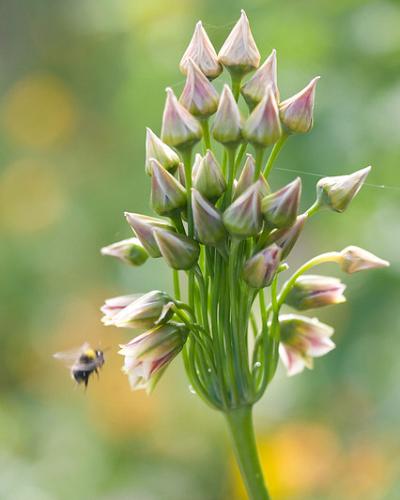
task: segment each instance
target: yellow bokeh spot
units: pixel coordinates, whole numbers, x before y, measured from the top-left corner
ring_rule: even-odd
[[[3,104],[2,117],[3,125],[9,137],[19,145],[37,148],[47,148],[56,143],[61,143],[68,139],[76,126],[77,116],[76,108],[71,93],[61,80],[51,75],[31,75],[15,83],[6,96]]]
[[[63,211],[65,204],[65,199],[60,187],[60,182],[52,168],[48,166],[30,159],[24,159],[9,165],[0,176],[0,226],[15,233],[28,234],[45,228],[58,220]]]

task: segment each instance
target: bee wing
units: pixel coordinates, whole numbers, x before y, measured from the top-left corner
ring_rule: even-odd
[[[58,359],[64,362],[70,367],[74,365],[76,361],[84,351],[90,348],[89,342],[85,342],[82,346],[76,349],[68,351],[54,353],[53,356],[56,359]]]

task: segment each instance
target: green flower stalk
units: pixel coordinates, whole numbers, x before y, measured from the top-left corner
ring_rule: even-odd
[[[348,175],[327,177],[318,181],[316,202],[305,213],[300,213],[301,181],[299,177],[283,187],[269,187],[269,175],[286,140],[292,135],[309,132],[313,126],[316,79],[295,96],[279,102],[275,50],[258,70],[260,56],[244,11],[217,55],[201,23],[197,24],[192,39],[181,60],[180,69],[187,77],[179,102],[172,90],[168,88],[160,136],[147,129],[145,170],[151,177],[151,206],[159,217],[126,212],[125,217],[135,236],[103,248],[102,252],[130,265],[151,264],[151,258],[162,258],[173,271],[174,296],[160,291],[150,291],[139,297],[129,295],[107,299],[102,308],[104,325],[138,330],[138,336],[120,347],[125,360],[123,368],[133,389],[145,389],[150,392],[176,356],[182,353],[186,373],[195,392],[205,403],[225,416],[233,442],[233,447],[250,500],[267,500],[269,496],[258,458],[252,419],[252,408],[272,382],[280,360],[290,377],[312,367],[314,359],[325,355],[335,347],[332,340],[333,328],[315,318],[282,312],[282,307],[305,311],[343,302],[345,285],[338,279],[309,273],[315,266],[334,262],[347,274],[387,266],[388,262],[356,246],[350,246],[341,251],[330,251],[312,258],[287,277],[287,260],[305,226],[324,207],[342,213],[361,189],[369,168]],[[225,67],[230,72],[232,85],[224,85],[220,97],[212,84]],[[239,109],[247,109],[237,100],[245,98],[250,110],[243,119]],[[256,69],[252,77],[245,76]],[[246,151],[254,149],[254,156]]]

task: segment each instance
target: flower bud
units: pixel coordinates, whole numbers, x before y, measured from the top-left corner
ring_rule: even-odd
[[[226,145],[237,145],[241,139],[241,121],[242,123],[240,112],[231,90],[229,86],[225,84],[221,95],[217,111],[214,120],[212,132],[214,139]]]
[[[191,114],[200,118],[207,118],[216,112],[218,106],[219,96],[216,90],[192,59],[189,59],[188,64],[187,79],[179,101]]]
[[[249,142],[256,146],[264,148],[275,143],[280,137],[282,132],[281,129],[278,106],[274,95],[271,88],[269,88],[265,95],[246,120],[243,130],[243,135],[247,140]]]
[[[287,257],[294,246],[304,226],[307,216],[303,214],[298,216],[295,223],[291,227],[282,229],[278,229],[272,232],[267,240],[267,244],[276,243],[282,250],[282,259],[285,259]]]
[[[133,390],[144,389],[149,393],[153,390],[157,382],[167,366],[176,356],[182,349],[186,341],[188,334],[187,328],[180,324],[168,323],[156,327],[132,339],[128,344],[120,346],[119,354],[125,357],[124,361],[123,372],[128,375],[130,385]]]
[[[221,213],[203,197],[200,192],[195,189],[192,189],[192,205],[194,224],[196,233],[198,240],[204,244],[217,247],[224,241],[226,235],[226,231],[222,221]]]
[[[246,160],[239,178],[235,186],[233,200],[237,199],[247,188],[254,183],[255,169],[255,161],[253,156],[249,152],[246,156]]]
[[[226,183],[219,165],[213,154],[210,150],[207,150],[206,154],[198,164],[196,170],[193,166],[193,185],[205,198],[215,200],[219,198],[226,189]]]
[[[280,334],[281,342],[279,348],[279,352],[281,359],[287,370],[288,377],[302,372],[305,367],[313,369],[313,358],[322,356],[334,349],[335,345],[330,338],[334,332],[333,328],[321,322],[316,318],[309,318],[304,316],[292,314],[279,315]]]
[[[172,148],[171,148],[163,142],[152,132],[150,128],[146,128],[146,165],[145,169],[147,174],[151,175],[150,159],[156,159],[166,170],[171,171],[175,171],[178,166],[180,161],[179,157]]]
[[[110,316],[107,312],[111,298],[102,309],[105,314],[102,320],[104,324],[125,328],[146,328],[155,324],[159,319],[163,311],[164,306],[171,301],[171,297],[166,293],[159,291],[152,291],[137,298],[123,308],[116,314]],[[170,314],[164,321],[167,321],[172,315],[172,310]]]
[[[348,206],[352,200],[358,193],[371,169],[371,167],[369,166],[351,174],[331,177],[326,177],[319,180],[317,184],[317,200],[320,206],[325,206],[337,212],[343,212]]]
[[[300,200],[301,190],[301,180],[298,176],[296,179],[276,192],[268,195],[262,199],[261,210],[268,225],[272,227],[282,228],[286,228],[293,225],[296,219]]]
[[[107,246],[101,248],[101,254],[115,257],[128,264],[135,266],[139,266],[146,262],[148,258],[148,253],[147,253],[139,239],[135,237],[131,237],[133,238],[125,239]]]
[[[380,268],[387,267],[390,265],[388,261],[384,260],[365,250],[356,246],[348,246],[340,252],[340,258],[339,263],[342,270],[347,273],[351,274],[356,272],[374,268]]]
[[[151,185],[151,204],[156,213],[160,215],[168,215],[175,210],[185,207],[187,200],[186,191],[182,185],[166,170],[163,168],[157,160],[150,159],[150,163],[152,172]]]
[[[290,98],[282,102],[279,107],[280,111],[280,117],[282,122],[288,131],[292,133],[306,133],[312,128],[313,122],[313,115],[315,92],[316,85],[320,77],[316,77],[302,90]]]
[[[343,294],[346,287],[339,279],[331,277],[312,275],[303,275],[298,278],[286,297],[285,303],[290,306],[298,310],[306,310],[330,305],[344,303],[346,299]]]
[[[274,48],[273,51],[263,64],[263,65],[259,67],[252,77],[241,87],[241,92],[246,102],[251,110],[263,99],[269,87],[270,87],[278,104],[280,98],[277,83],[277,74],[276,51]]]
[[[131,227],[149,255],[154,258],[161,257],[161,254],[153,234],[153,230],[156,228],[161,228],[167,231],[174,231],[174,228],[165,221],[161,219],[156,218],[133,213],[125,212],[125,216],[128,223]]]
[[[242,275],[244,280],[253,288],[260,289],[270,285],[275,275],[280,263],[281,253],[281,249],[275,243],[270,246],[265,248],[253,256],[245,263]]]
[[[114,325],[114,318],[120,312],[140,297],[140,295],[136,294],[130,294],[132,295],[127,295],[110,298],[105,300],[105,304],[101,307],[101,311],[104,315],[101,320],[104,325]]]
[[[223,222],[230,234],[240,238],[244,238],[257,235],[260,231],[262,226],[261,201],[259,191],[259,183],[257,182],[253,184],[230,205],[225,211],[223,215]]]
[[[179,68],[183,74],[187,74],[188,70],[189,61],[190,57],[197,65],[207,78],[211,80],[218,77],[222,71],[222,67],[218,60],[217,54],[200,20],[196,25],[194,33],[190,42],[180,62]]]
[[[256,45],[255,41],[251,32],[249,22],[244,10],[242,10],[240,19],[236,24],[227,38],[219,52],[218,57],[219,62],[223,64],[230,72],[242,76],[258,67],[260,62],[260,54]]]
[[[202,136],[202,130],[198,121],[180,104],[171,88],[166,88],[167,97],[163,115],[161,137],[164,142],[178,149],[183,149],[191,146],[200,140]]]
[[[183,235],[156,228],[153,233],[159,249],[167,264],[171,267],[178,270],[187,270],[192,268],[196,263],[198,259],[200,250],[197,242]]]

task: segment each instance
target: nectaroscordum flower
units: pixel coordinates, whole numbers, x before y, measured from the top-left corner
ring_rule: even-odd
[[[389,262],[378,257],[367,250],[354,246],[348,246],[340,252],[339,264],[342,270],[347,273],[350,274],[361,271],[376,268],[381,268],[390,266]]]
[[[299,177],[290,183],[277,191],[266,196],[262,199],[261,208],[264,217],[267,223],[270,227],[285,228],[292,226],[296,220],[301,194],[301,180]]]
[[[171,171],[175,171],[178,166],[180,162],[179,157],[175,151],[162,141],[157,136],[150,128],[146,128],[146,173],[151,175],[151,169],[150,160],[153,159],[157,160],[165,169]]]
[[[346,287],[340,280],[336,278],[317,275],[303,275],[298,278],[287,295],[285,303],[298,310],[306,310],[330,305],[344,303],[346,299],[343,294]]]
[[[179,209],[181,209],[186,206],[187,197],[185,188],[180,184],[178,180],[165,169],[162,166],[157,160],[151,159],[150,164],[152,173],[151,182],[151,205],[155,212],[160,215],[168,215]]]
[[[241,139],[241,135],[242,121],[239,109],[231,90],[228,85],[224,85],[215,117],[212,132],[215,139],[225,145],[237,145]]]
[[[219,165],[213,153],[208,149],[204,157],[200,159],[196,168],[194,166],[192,171],[193,177],[193,186],[206,198],[210,200],[216,200],[223,194],[226,189],[226,182]]]
[[[223,222],[229,233],[236,237],[243,238],[256,235],[260,232],[262,225],[261,200],[258,181],[252,185],[231,204],[223,214]]]
[[[125,239],[106,246],[101,249],[101,255],[108,255],[116,258],[124,262],[133,266],[139,266],[143,264],[148,258],[148,254],[139,239],[135,237]]]
[[[266,147],[277,142],[281,135],[281,123],[280,123],[278,107],[275,96],[270,86],[262,99],[252,112],[246,121],[243,128],[243,135],[247,141],[256,146],[265,148]]]
[[[279,246],[272,244],[250,258],[244,265],[243,272],[242,271],[243,278],[252,288],[260,289],[269,286],[273,279],[279,266],[282,252]]]
[[[259,67],[252,77],[241,87],[241,92],[251,110],[263,99],[270,87],[278,104],[280,97],[277,82],[277,70],[276,53],[275,48],[263,64]]]

